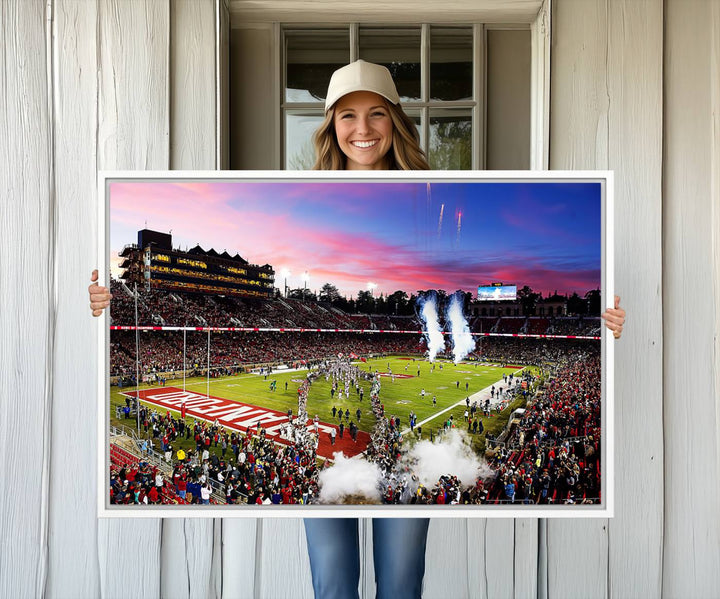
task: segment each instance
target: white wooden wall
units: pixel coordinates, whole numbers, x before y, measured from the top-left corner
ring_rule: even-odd
[[[226,40],[227,8],[225,0],[7,0],[0,3],[1,60],[0,97],[0,453],[0,597],[296,598],[312,596],[302,523],[298,520],[97,520],[95,516],[95,326],[87,308],[86,280],[95,263],[96,169],[216,169],[226,157],[226,107],[218,96],[218,70],[225,70],[227,46],[215,39]],[[614,169],[616,173],[616,283],[629,314],[626,331],[616,350],[616,518],[601,521],[469,520],[432,521],[429,535],[425,597],[717,597],[720,593],[720,168],[720,2],[702,0],[552,0],[550,168]],[[372,558],[368,549],[362,584],[369,596],[373,589]]]
[[[608,521],[548,521],[547,530],[549,597],[659,597],[662,589],[661,564],[663,540],[662,299],[662,109],[663,2],[657,1],[613,0],[609,2],[554,2],[551,80],[551,169],[564,168],[610,169],[615,171],[615,284],[629,317],[627,329],[616,348],[615,393],[615,478],[616,518]]]
[[[663,197],[664,321],[664,402],[665,506],[663,566],[663,587],[668,596],[720,596],[720,372],[720,3],[699,1],[673,2],[667,6],[666,22],[673,25],[666,30],[664,165]]]

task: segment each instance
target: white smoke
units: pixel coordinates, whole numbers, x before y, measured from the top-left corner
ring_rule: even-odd
[[[359,457],[346,458],[341,451],[334,455],[335,464],[331,467],[320,472],[318,481],[320,490],[319,499],[321,503],[328,504],[342,503],[348,498],[358,498],[362,500],[357,503],[381,503],[381,494],[379,488],[379,481],[383,477],[378,466]]]
[[[465,433],[457,429],[452,429],[434,442],[427,440],[420,441],[403,457],[421,484],[427,487],[431,487],[437,483],[442,475],[455,475],[464,486],[473,486],[479,477],[487,478],[495,474],[487,463],[476,455]]]
[[[446,321],[449,322],[453,347],[452,348],[454,359],[454,363],[457,364],[467,356],[474,349],[476,344],[475,340],[471,334],[468,323],[463,313],[463,295],[459,292],[452,295],[446,314]]]
[[[424,297],[418,298],[417,302],[420,308],[420,316],[424,323],[424,333],[427,340],[428,348],[428,358],[430,362],[433,362],[437,354],[445,348],[445,342],[441,327],[439,323],[436,294],[433,292]]]

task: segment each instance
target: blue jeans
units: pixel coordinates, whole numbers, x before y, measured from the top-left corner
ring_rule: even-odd
[[[425,563],[425,552],[429,519],[413,518],[376,518],[372,520],[373,526],[373,550],[377,599],[420,599]],[[316,599],[358,599],[358,587],[360,570],[358,520],[354,518],[342,519],[315,519],[309,518],[304,521],[312,574],[312,582]]]

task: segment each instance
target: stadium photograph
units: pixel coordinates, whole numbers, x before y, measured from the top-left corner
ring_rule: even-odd
[[[290,506],[311,511],[313,506],[362,505],[383,506],[482,506],[486,509],[558,509],[602,505],[604,489],[601,324],[602,185],[594,180],[461,181],[353,180],[177,180],[117,179],[108,181],[110,269],[109,360],[104,496],[110,509],[182,506],[243,510],[243,506]]]

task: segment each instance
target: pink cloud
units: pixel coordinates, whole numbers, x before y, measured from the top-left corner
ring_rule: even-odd
[[[387,201],[386,194],[364,186],[348,186],[343,184],[307,183],[301,185],[207,183],[133,183],[112,183],[111,209],[114,251],[136,240],[136,232],[147,224],[148,228],[173,233],[173,246],[185,248],[199,243],[203,248],[239,254],[252,263],[270,264],[278,271],[285,266],[293,272],[287,283],[292,287],[301,287],[300,274],[305,270],[310,271],[312,289],[318,289],[325,281],[334,284],[353,296],[371,280],[379,285],[377,292],[392,292],[400,288],[410,292],[420,289],[437,288],[453,290],[459,287],[471,291],[479,284],[500,280],[509,284],[528,285],[541,291],[587,290],[596,286],[599,275],[595,271],[567,273],[536,262],[523,255],[506,255],[484,259],[462,257],[445,259],[436,253],[415,251],[401,244],[384,241],[367,233],[333,229],[314,221],[293,216],[289,211],[312,198],[313,205],[326,203],[346,215],[367,213],[369,203]],[[278,273],[276,285],[281,286],[284,282]]]

